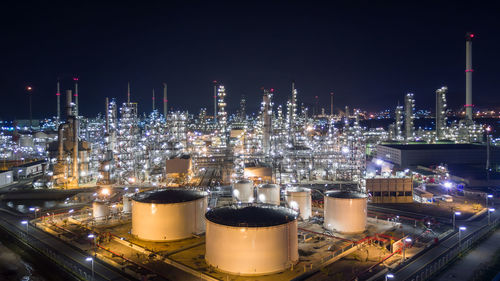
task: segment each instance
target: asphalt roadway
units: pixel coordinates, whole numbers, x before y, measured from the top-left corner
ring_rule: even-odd
[[[411,260],[409,263],[393,272],[394,278],[390,280],[407,280],[414,274],[438,257],[451,248],[458,247],[459,242],[458,237],[460,233],[456,232],[454,234],[449,236],[444,240],[427,251],[423,254]],[[468,222],[463,221],[457,224],[457,227],[462,226],[466,227],[466,230],[461,233],[462,241],[479,229],[488,224],[488,216],[485,214],[472,221]],[[497,211],[491,214],[491,221],[493,221],[500,218],[499,211]]]

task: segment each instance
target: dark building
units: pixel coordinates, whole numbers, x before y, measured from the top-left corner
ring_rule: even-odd
[[[397,144],[382,144],[377,146],[377,158],[395,165],[395,167],[404,169],[406,168],[415,167],[419,165],[423,166],[427,166],[443,164],[452,165],[464,165],[482,167],[485,169],[486,165],[487,153],[485,145],[471,144],[409,144],[405,145]],[[494,147],[490,147],[490,167],[494,170],[498,170],[500,163],[500,149]]]

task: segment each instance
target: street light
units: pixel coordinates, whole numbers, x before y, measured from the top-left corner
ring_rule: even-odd
[[[459,226],[459,231],[458,235],[459,241],[459,252],[461,249],[461,232],[466,230],[466,227],[462,227],[464,226],[460,227]]]
[[[29,224],[27,220],[23,220],[22,222],[21,220],[21,224],[26,225],[26,233],[28,233],[28,228]]]
[[[411,243],[412,241],[412,239],[410,238],[406,238],[405,240],[404,238],[403,245],[403,262],[404,262],[406,257],[405,255],[406,247],[406,243]]]
[[[90,261],[91,262],[92,276],[92,280],[94,280],[94,262],[92,257],[88,257],[87,256],[86,261]]]
[[[388,281],[388,279],[393,279],[394,277],[395,276],[391,273],[387,273],[385,277],[385,281]]]
[[[92,242],[94,250],[94,257],[96,254],[96,236],[94,234],[90,234],[89,233],[88,238],[92,239]]]
[[[493,195],[492,194],[488,194],[486,197],[486,207],[488,207],[488,200],[489,198],[493,198]]]
[[[491,212],[494,212],[496,210],[493,208],[489,208],[488,211],[488,226],[490,224],[490,220]]]
[[[457,211],[453,213],[453,231],[455,228],[455,216],[457,215],[461,215],[461,212]]]

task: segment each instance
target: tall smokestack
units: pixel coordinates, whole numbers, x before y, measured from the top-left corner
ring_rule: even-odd
[[[163,89],[163,111],[165,119],[167,118],[168,107],[167,92],[167,84],[165,83],[163,83],[164,88]]]
[[[109,99],[107,96],[105,99],[105,129],[106,134],[109,134]]]
[[[334,98],[334,94],[332,91],[330,94],[331,98],[330,111],[330,115],[333,116],[333,106]]]
[[[466,102],[465,106],[466,112],[466,117],[468,120],[472,120],[472,106],[473,108],[472,99],[472,71],[473,73],[472,64],[472,39],[474,38],[474,34],[470,33],[466,33],[466,67],[465,71],[466,75]]]
[[[61,82],[57,81],[57,88],[56,92],[57,104],[57,118],[59,121],[61,117],[60,114],[61,114],[60,109],[60,83]]]
[[[152,92],[152,111],[156,110],[155,109],[155,91],[153,87]]]
[[[78,78],[77,79],[76,77],[72,79],[75,81],[75,91],[74,95],[75,99],[75,116],[78,117],[79,115],[79,111],[78,94]]]
[[[73,127],[73,148],[72,159],[73,157],[72,164],[72,173],[73,179],[76,185],[76,187],[78,187],[79,177],[78,154],[78,136],[79,122],[76,116],[74,116]]]
[[[127,103],[130,103],[130,82],[128,82],[127,89]]]
[[[213,82],[214,84],[213,88],[214,92],[214,120],[216,123],[217,119],[217,81],[214,80]]]
[[[71,90],[67,90],[66,93],[66,117],[68,121],[69,117],[73,115],[72,112],[72,104],[71,106],[72,100],[72,92]]]

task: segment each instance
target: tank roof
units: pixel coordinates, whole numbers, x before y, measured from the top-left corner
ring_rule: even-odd
[[[327,191],[324,195],[329,197],[336,198],[354,199],[358,198],[365,198],[368,196],[365,194],[360,192],[352,191]]]
[[[207,220],[218,224],[239,227],[264,227],[281,225],[296,220],[298,213],[291,209],[283,207],[271,205],[261,205],[239,206],[232,205],[234,206],[226,206],[213,209],[208,211],[205,216]]]
[[[286,189],[286,192],[309,192],[312,190],[309,188],[297,186],[293,186],[295,187],[290,187]]]
[[[132,197],[133,200],[144,203],[156,203],[158,204],[179,203],[197,200],[202,198],[207,195],[202,192],[192,190],[178,189],[164,189],[162,190],[142,192],[137,194]]]
[[[279,188],[279,185],[275,184],[263,184],[258,187],[260,188]]]
[[[241,180],[237,180],[236,183],[240,184],[241,182],[241,184],[246,183],[253,183],[251,180],[247,179],[239,179]]]

